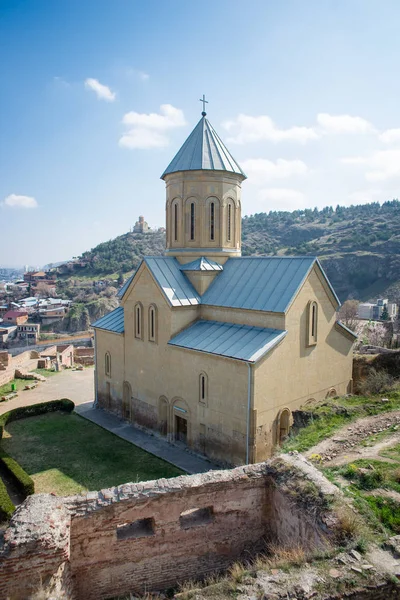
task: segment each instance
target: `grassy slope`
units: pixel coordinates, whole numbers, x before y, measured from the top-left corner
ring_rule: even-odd
[[[53,492],[59,495],[68,495],[87,490],[95,490],[109,487],[132,481],[143,481],[166,477],[173,477],[182,474],[179,469],[162,460],[119,438],[75,414],[54,413],[13,422],[6,426],[6,434],[3,440],[3,447],[11,456],[17,460],[34,481],[36,493]]]
[[[345,494],[350,497],[355,506],[374,530],[377,536],[400,534],[400,503],[396,500],[379,493],[381,489],[400,493],[400,444],[379,452],[383,460],[360,459],[341,467],[333,467],[325,466],[322,470],[329,479],[340,486],[342,477],[347,480],[349,486],[344,488]],[[302,452],[311,448],[319,442],[332,435],[341,427],[360,418],[398,409],[400,408],[400,389],[384,394],[390,401],[385,403],[381,402],[382,394],[371,397],[357,397],[330,399],[309,409],[314,417],[309,424],[290,437],[283,446],[283,451],[296,450]],[[361,445],[371,446],[388,435],[386,431],[368,438]],[[391,463],[385,461],[386,457],[396,461]],[[372,495],[375,490],[378,495]]]
[[[311,414],[311,420],[309,424],[287,440],[282,448],[284,452],[296,450],[300,452],[304,452],[335,432],[346,424],[359,418],[400,409],[400,390],[396,389],[384,395],[390,400],[386,403],[381,402],[382,394],[372,397],[354,396],[347,398],[328,399],[314,406],[304,408]]]

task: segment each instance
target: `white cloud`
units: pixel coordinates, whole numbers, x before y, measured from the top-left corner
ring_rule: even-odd
[[[360,156],[344,158],[340,162],[351,165],[365,165],[366,167],[365,176],[366,180],[372,182],[385,181],[394,178],[400,177],[400,149],[396,150],[387,150],[375,152],[375,153],[368,157],[360,157]]]
[[[2,204],[5,206],[13,208],[26,208],[30,209],[38,207],[38,203],[34,197],[27,196],[23,195],[11,194],[7,196]]]
[[[99,99],[105,100],[109,102],[113,102],[116,98],[116,93],[111,91],[109,87],[100,83],[97,79],[89,78],[85,80],[85,88],[94,91]]]
[[[141,71],[138,71],[138,75],[139,79],[143,81],[147,81],[150,77],[150,75],[145,72]]]
[[[268,115],[263,115],[254,117],[240,113],[235,120],[222,122],[222,127],[233,136],[227,139],[228,143],[244,144],[250,142],[254,142],[266,140],[274,142],[291,141],[301,143],[305,143],[310,140],[316,140],[319,136],[313,128],[294,126],[287,129],[279,129]]]
[[[400,128],[396,128],[394,129],[390,129],[385,131],[380,134],[379,138],[382,142],[390,144],[400,142]]]
[[[54,75],[53,80],[54,85],[57,85],[64,88],[70,88],[71,86],[71,84],[62,77],[56,76],[55,77]]]
[[[249,178],[249,182],[255,184],[264,184],[275,179],[287,179],[291,177],[304,175],[308,173],[309,169],[303,161],[297,159],[293,160],[288,160],[279,158],[274,162],[267,159],[263,159],[249,159],[241,162],[241,166]]]
[[[374,126],[366,120],[358,116],[342,115],[331,115],[327,113],[319,113],[317,116],[317,122],[325,134],[356,134],[371,133],[375,131]]]
[[[168,145],[169,139],[166,133],[173,128],[184,126],[186,123],[183,111],[168,104],[164,104],[160,106],[160,113],[139,113],[132,111],[124,115],[122,123],[127,126],[127,130],[122,136],[119,141],[120,146],[128,148],[143,148],[164,147]]]
[[[306,199],[304,194],[298,190],[285,188],[267,188],[261,190],[258,194],[258,203],[262,212],[267,212],[270,210],[286,210],[290,211],[302,208],[304,208],[306,203]]]

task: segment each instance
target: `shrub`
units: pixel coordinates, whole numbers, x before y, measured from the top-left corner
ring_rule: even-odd
[[[15,509],[15,507],[12,502],[9,496],[5,485],[0,478],[0,522],[7,520],[10,518]]]
[[[366,396],[373,395],[388,391],[391,389],[394,383],[394,378],[384,370],[377,370],[372,367],[367,377],[359,386],[359,390],[361,394]]]
[[[20,419],[56,411],[73,412],[75,404],[70,399],[61,399],[48,402],[40,403],[29,406],[19,407],[8,412],[0,416],[0,440],[2,439],[4,426],[8,423]]]
[[[28,496],[34,493],[34,483],[30,476],[26,473],[22,467],[0,447],[0,463],[6,472],[9,474],[15,485],[24,495]]]
[[[56,411],[72,412],[74,408],[74,403],[68,399],[61,399],[45,403],[40,403],[33,405],[14,409],[0,416],[0,440],[2,439],[4,427],[7,423],[24,418]],[[26,496],[30,495],[34,493],[34,482],[19,464],[0,447],[0,463],[2,467],[10,476],[16,487]],[[6,488],[4,487],[5,494],[2,490],[3,483],[0,478],[0,516],[12,514],[14,507],[8,495]]]

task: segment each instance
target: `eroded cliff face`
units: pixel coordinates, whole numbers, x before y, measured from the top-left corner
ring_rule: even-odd
[[[373,297],[399,294],[400,288],[400,255],[384,255],[369,253],[355,252],[322,257],[321,263],[331,283],[342,302],[351,297],[366,301]]]

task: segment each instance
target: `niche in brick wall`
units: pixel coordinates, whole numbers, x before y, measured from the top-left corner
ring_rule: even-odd
[[[147,518],[143,519],[137,520],[136,521],[117,526],[117,540],[123,540],[133,538],[138,538],[149,537],[155,535],[155,524],[153,518]]]
[[[206,525],[210,523],[214,520],[213,507],[208,507],[204,508],[195,508],[182,512],[179,519],[180,526],[182,529],[186,529],[194,527]]]

